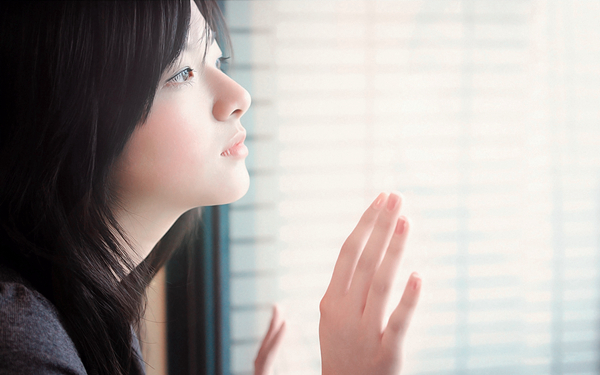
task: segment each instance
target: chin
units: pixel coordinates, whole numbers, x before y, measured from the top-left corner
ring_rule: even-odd
[[[243,172],[235,179],[235,183],[230,185],[225,188],[221,189],[214,194],[213,197],[205,206],[220,205],[229,204],[234,202],[242,198],[247,192],[249,188],[249,176],[247,170],[244,168]]]
[[[244,183],[240,186],[230,195],[229,199],[226,199],[225,202],[219,204],[227,204],[232,203],[242,198],[247,192],[249,188],[249,177],[247,177]]]

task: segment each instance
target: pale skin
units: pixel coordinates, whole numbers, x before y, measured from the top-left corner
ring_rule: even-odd
[[[119,204],[112,209],[128,240],[124,246],[129,249],[131,257],[138,262],[145,258],[181,214],[195,207],[230,203],[239,199],[247,192],[249,180],[245,162],[244,130],[240,120],[251,105],[248,92],[217,68],[222,54],[216,42],[210,43],[204,57],[204,19],[192,1],[192,16],[187,45],[175,65],[164,73],[147,120],[135,130],[111,173],[111,182]],[[409,227],[408,220],[400,215],[401,197],[394,193],[388,195],[382,193],[367,210],[342,248],[328,289],[321,303],[320,335],[323,371],[324,375],[343,374],[397,374],[401,367],[402,342],[420,291],[420,279],[413,273],[398,306],[386,323],[383,313],[404,246]],[[262,342],[254,363],[254,375],[271,374],[275,355],[282,342],[286,325],[278,309],[274,308],[269,328]],[[230,152],[233,142],[238,144],[236,152]],[[390,210],[386,208],[390,202],[396,202]]]
[[[356,227],[342,246],[330,284],[320,304],[321,317],[319,331],[322,360],[322,374],[327,375],[399,374],[402,364],[402,347],[404,338],[419,297],[422,282],[416,273],[412,274],[405,288],[402,298],[390,317],[386,321],[385,310],[399,265],[410,226],[407,217],[400,216],[401,196],[395,193],[389,194],[381,193],[363,215]]]

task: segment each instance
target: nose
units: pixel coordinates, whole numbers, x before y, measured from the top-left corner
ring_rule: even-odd
[[[220,71],[217,71],[213,82],[214,101],[213,108],[213,116],[219,121],[226,121],[232,117],[239,119],[249,108],[251,101],[250,95],[245,89],[232,79]]]

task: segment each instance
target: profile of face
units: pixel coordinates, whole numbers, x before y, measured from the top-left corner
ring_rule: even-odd
[[[194,207],[230,203],[242,197],[248,189],[249,179],[245,161],[248,151],[243,143],[246,133],[239,120],[250,106],[250,96],[248,92],[221,71],[219,65],[222,53],[216,42],[210,40],[206,51],[205,21],[196,5],[192,1],[192,13],[187,43],[181,55],[170,69],[164,72],[147,120],[136,128],[114,168],[111,177],[118,198],[128,210],[140,210],[147,214],[156,211],[180,214]]]

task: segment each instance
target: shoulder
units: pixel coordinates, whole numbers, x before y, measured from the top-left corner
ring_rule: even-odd
[[[63,326],[56,308],[42,295],[29,286],[29,284],[12,271],[0,265],[0,375],[5,374],[86,374],[85,369],[74,345]]]

